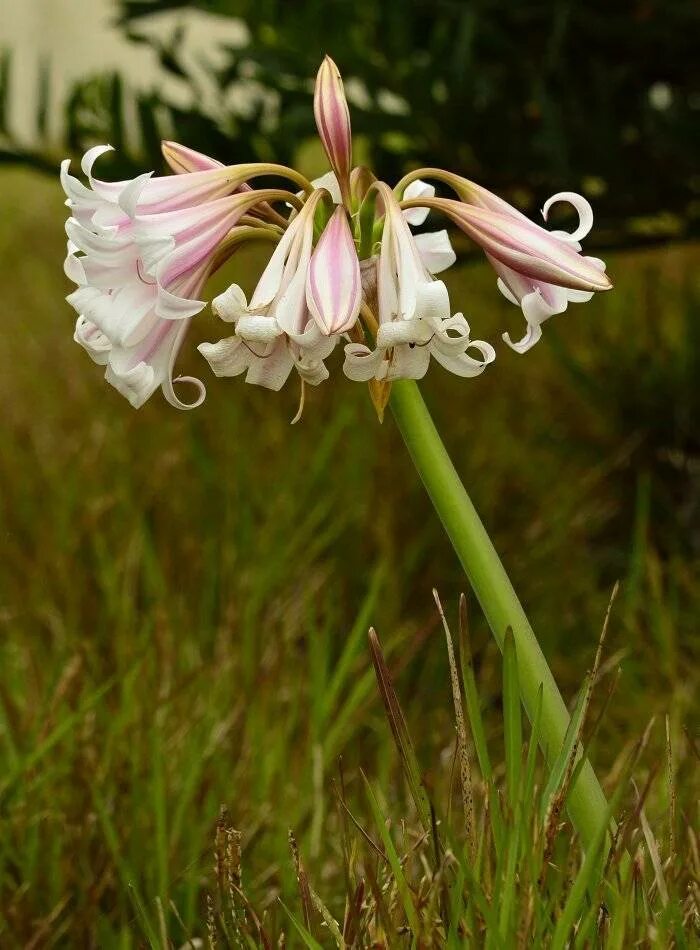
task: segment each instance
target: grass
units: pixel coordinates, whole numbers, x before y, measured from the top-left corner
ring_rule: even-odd
[[[450,618],[465,583],[389,421],[379,428],[364,390],[341,379],[311,394],[302,423],[290,430],[297,392],[269,395],[235,381],[213,382],[203,409],[178,415],[157,398],[134,414],[70,340],[70,310],[63,304],[61,196],[52,181],[3,170],[0,245],[5,294],[5,331],[0,346],[2,567],[0,571],[0,945],[129,947],[208,938],[276,941],[283,930],[289,945],[334,945],[333,924],[362,943],[384,939],[390,946],[435,941],[480,945],[511,946],[529,932],[531,944],[578,945],[692,946],[697,925],[698,721],[698,490],[692,331],[700,311],[696,248],[614,260],[617,292],[552,322],[544,342],[526,359],[502,351],[494,369],[476,381],[457,381],[435,370],[423,387],[437,423],[506,564],[571,708],[593,658],[613,584],[622,581],[581,737],[615,803],[622,830],[612,857],[582,856],[565,815],[560,784],[574,781],[576,757],[561,763],[557,788],[549,786],[512,692],[515,655],[502,662],[476,613],[451,671],[431,591],[438,587]],[[481,337],[517,323],[517,314],[494,293],[492,274],[476,266],[454,274],[451,293]],[[379,689],[366,633],[374,625],[397,703]],[[214,339],[220,328],[207,316],[196,326],[195,339]],[[630,875],[621,873],[622,844],[632,860]],[[244,276],[257,264],[252,256],[237,262]],[[196,354],[183,365],[201,373]]]

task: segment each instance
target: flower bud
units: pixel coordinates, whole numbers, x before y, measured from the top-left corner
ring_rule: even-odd
[[[332,168],[338,180],[344,203],[348,204],[350,193],[349,181],[352,154],[350,116],[341,77],[336,65],[330,57],[326,56],[317,74],[314,96],[314,114],[319,135]]]
[[[338,206],[328,222],[311,257],[306,287],[306,299],[309,310],[322,333],[329,336],[347,331],[355,324],[359,313],[362,297],[362,286],[359,263],[355,245],[344,208]]]

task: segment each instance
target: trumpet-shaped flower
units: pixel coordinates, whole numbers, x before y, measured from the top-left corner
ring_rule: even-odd
[[[493,348],[485,342],[470,340],[469,327],[462,314],[452,316],[447,290],[443,282],[434,280],[422,260],[414,238],[391,190],[382,183],[377,183],[377,190],[384,203],[385,217],[376,277],[376,291],[379,319],[374,350],[361,343],[350,343],[345,348],[345,374],[353,380],[392,380],[400,378],[423,378],[428,368],[431,355],[446,369],[460,376],[477,376],[496,357]],[[470,355],[469,349],[478,351],[480,359]]]
[[[540,227],[499,197],[466,179],[436,168],[409,173],[393,190],[364,166],[352,167],[351,124],[342,81],[334,62],[327,56],[319,68],[314,93],[314,117],[331,170],[312,183],[295,170],[271,163],[227,164],[177,142],[162,142],[163,157],[174,174],[108,182],[93,175],[94,163],[110,146],[91,148],[81,160],[87,183],[71,175],[68,161],[61,165],[61,179],[71,212],[66,228],[69,243],[64,272],[78,286],[67,298],[78,314],[73,337],[105,371],[105,378],[138,407],[160,386],[171,404],[186,409],[173,387],[182,378],[196,385],[195,406],[205,397],[202,383],[190,377],[173,379],[173,366],[192,318],[204,308],[205,283],[244,240],[271,240],[275,247],[249,301],[236,283],[213,302],[214,313],[234,327],[231,337],[198,347],[217,376],[245,375],[246,381],[278,391],[295,369],[304,384],[317,385],[329,376],[326,361],[342,338],[345,343],[344,371],[349,378],[368,382],[371,396],[381,418],[394,379],[424,377],[432,358],[450,372],[465,377],[478,376],[496,356],[491,344],[473,339],[463,313],[453,314],[446,285],[436,277],[457,259],[446,230],[418,234],[431,209],[444,213],[483,249],[497,273],[500,292],[522,309],[528,327],[521,341],[503,340],[520,353],[539,340],[545,320],[611,286],[602,261],[582,254],[580,242],[592,227],[592,211],[586,199],[566,191],[551,197],[542,210],[545,221],[554,202],[569,202],[580,215],[572,234]],[[294,190],[252,188],[253,179],[267,175],[287,178]],[[427,178],[449,185],[457,197],[439,197]]]
[[[275,191],[247,192],[202,201],[201,173],[179,176],[180,190],[170,189],[161,210],[147,212],[144,208],[162,207],[157,201],[140,198],[152,181],[147,175],[112,190],[103,182],[97,192],[92,192],[76,180],[71,181],[65,164],[62,173],[73,215],[67,220],[68,250],[65,266],[66,275],[79,287],[66,298],[79,315],[74,336],[96,362],[106,366],[105,378],[138,408],[161,386],[170,403],[184,409],[201,403],[205,389],[199,381],[188,378],[199,390],[193,404],[182,403],[173,390],[172,369],[190,319],[205,307],[205,302],[198,299],[220,245],[246,211],[264,198],[287,194]],[[92,184],[92,162],[107,149],[101,147],[84,159],[83,166]],[[185,204],[187,192],[181,187],[194,177],[192,205]]]
[[[542,209],[545,220],[552,205],[559,201],[569,201],[579,214],[579,225],[573,233],[546,230],[533,222],[505,201],[482,187],[453,175],[435,172],[456,190],[462,200],[436,198],[426,195],[407,200],[409,209],[416,210],[422,205],[442,210],[470,237],[482,247],[498,275],[498,287],[507,299],[521,307],[527,323],[526,335],[514,344],[507,333],[503,335],[504,342],[522,354],[532,347],[541,337],[541,324],[552,315],[566,311],[569,302],[587,302],[595,291],[606,291],[612,286],[605,272],[605,263],[596,257],[582,256],[580,241],[590,230],[593,220],[592,209],[586,199],[574,193],[560,193],[551,197]]]
[[[299,214],[293,218],[271,257],[248,304],[241,288],[235,284],[213,302],[213,309],[222,320],[235,324],[235,335],[214,343],[203,343],[198,347],[217,376],[235,376],[246,372],[246,381],[275,390],[282,388],[294,367],[305,382],[316,386],[329,376],[324,361],[337,345],[338,333],[329,334],[327,324],[321,329],[308,309],[307,298],[313,296],[309,274],[312,254],[314,215],[320,203],[328,194],[322,190],[316,190],[307,200]]]

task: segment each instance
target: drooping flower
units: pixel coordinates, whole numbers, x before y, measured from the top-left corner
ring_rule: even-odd
[[[449,173],[431,169],[425,171],[443,180],[457,191],[460,201],[423,195],[406,201],[407,208],[414,210],[427,207],[443,211],[473,240],[482,247],[498,275],[498,287],[507,299],[521,307],[527,323],[526,335],[514,344],[507,333],[502,335],[506,343],[521,354],[530,349],[541,337],[541,324],[552,315],[566,311],[569,302],[586,302],[598,291],[609,290],[612,285],[605,272],[605,263],[598,258],[582,255],[580,241],[590,230],[593,220],[591,205],[582,196],[569,192],[553,195],[542,208],[545,221],[550,207],[558,201],[569,201],[579,214],[579,225],[573,233],[546,230],[533,222],[507,202],[482,187]]]
[[[419,233],[430,210],[441,210],[482,248],[498,274],[498,287],[526,315],[527,333],[517,344],[503,337],[512,348],[525,353],[539,338],[543,321],[610,286],[602,261],[582,255],[579,241],[591,230],[592,212],[586,199],[568,192],[553,196],[542,209],[545,220],[553,202],[568,201],[579,211],[579,225],[572,234],[542,229],[506,202],[474,183],[436,168],[409,173],[393,190],[364,166],[353,168],[350,119],[340,74],[328,56],[318,70],[313,113],[332,170],[312,183],[296,170],[269,163],[228,164],[176,142],[162,143],[163,157],[175,175],[139,175],[133,180],[106,182],[93,176],[93,164],[109,147],[89,149],[81,163],[88,185],[71,175],[66,161],[60,170],[70,212],[65,272],[78,288],[67,298],[78,313],[74,338],[105,371],[106,379],[138,407],[160,386],[172,405],[187,408],[174,391],[173,365],[192,318],[203,309],[205,282],[245,240],[264,239],[276,245],[249,301],[236,283],[214,301],[213,310],[235,329],[231,337],[199,347],[217,376],[245,375],[247,381],[277,390],[295,369],[302,382],[317,385],[329,376],[325,361],[342,338],[345,344],[345,375],[367,382],[380,417],[394,379],[423,377],[432,358],[453,373],[466,377],[479,375],[496,356],[490,343],[472,339],[463,313],[453,314],[446,285],[434,276],[453,264],[456,256],[446,231]],[[251,182],[262,175],[285,177],[295,190],[253,189]],[[453,188],[457,198],[440,198],[426,178],[439,180]],[[197,387],[195,406],[203,400],[204,386],[197,380],[185,378]]]
[[[470,340],[469,326],[462,314],[452,315],[447,290],[444,283],[433,278],[423,262],[407,222],[391,189],[383,183],[377,183],[376,188],[384,204],[385,216],[376,276],[378,323],[374,351],[364,343],[352,342],[345,346],[345,373],[350,379],[390,381],[401,378],[421,379],[427,371],[431,356],[446,369],[461,376],[477,376],[496,356],[488,342]],[[469,350],[477,350],[480,359],[470,355]]]
[[[246,381],[275,390],[281,389],[295,367],[302,380],[316,386],[329,376],[324,361],[338,343],[338,333],[328,334],[320,329],[310,311],[307,302],[315,213],[321,201],[328,196],[324,190],[317,189],[307,200],[300,212],[293,218],[271,257],[248,304],[241,288],[235,284],[213,302],[213,309],[222,320],[235,324],[235,334],[216,343],[203,343],[199,347],[216,376],[235,376],[246,372]]]
[[[203,309],[206,303],[198,298],[225,239],[232,248],[231,234],[244,214],[264,200],[286,198],[289,193],[279,190],[241,191],[219,198],[218,193],[231,189],[240,173],[231,174],[222,165],[215,179],[210,170],[173,177],[167,188],[145,175],[130,182],[104,183],[92,177],[92,163],[108,148],[99,146],[86,155],[82,166],[93,187],[92,191],[70,175],[64,162],[62,176],[72,214],[65,225],[69,241],[65,269],[67,276],[79,287],[66,298],[79,315],[74,337],[98,364],[106,366],[105,378],[136,407],[141,406],[160,385],[168,402],[182,409],[201,404],[205,389],[199,380],[181,377],[180,381],[194,382],[198,392],[194,403],[183,403],[173,390],[172,368],[191,318]]]

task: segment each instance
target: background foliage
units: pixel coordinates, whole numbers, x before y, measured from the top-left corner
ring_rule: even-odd
[[[144,153],[153,156],[165,125],[177,139],[224,158],[292,161],[301,142],[312,135],[311,84],[322,52],[331,52],[349,83],[354,127],[361,149],[383,176],[394,180],[409,166],[430,164],[450,168],[511,196],[533,211],[554,191],[577,189],[594,199],[599,221],[594,238],[601,245],[629,246],[662,239],[697,236],[700,229],[700,184],[695,157],[700,105],[700,73],[696,53],[700,11],[692,0],[626,0],[612,5],[601,0],[583,5],[564,0],[511,3],[506,0],[418,0],[402,3],[377,3],[372,0],[209,0],[119,0],[118,25],[135,41],[155,47],[164,70],[192,84],[191,107],[175,104],[156,89],[135,96]],[[66,104],[52,103],[46,75],[40,111],[59,106],[66,108],[68,145],[78,153],[97,139],[122,147],[133,115],[122,106],[130,78],[110,74],[80,82]],[[213,114],[202,109],[191,64],[182,52],[188,29],[181,24],[156,35],[144,33],[139,27],[156,13],[193,9],[243,20],[247,37],[208,69],[218,102]],[[11,70],[8,63],[0,90],[9,95]],[[242,108],[242,86],[255,92]],[[144,154],[131,156],[141,168]]]

